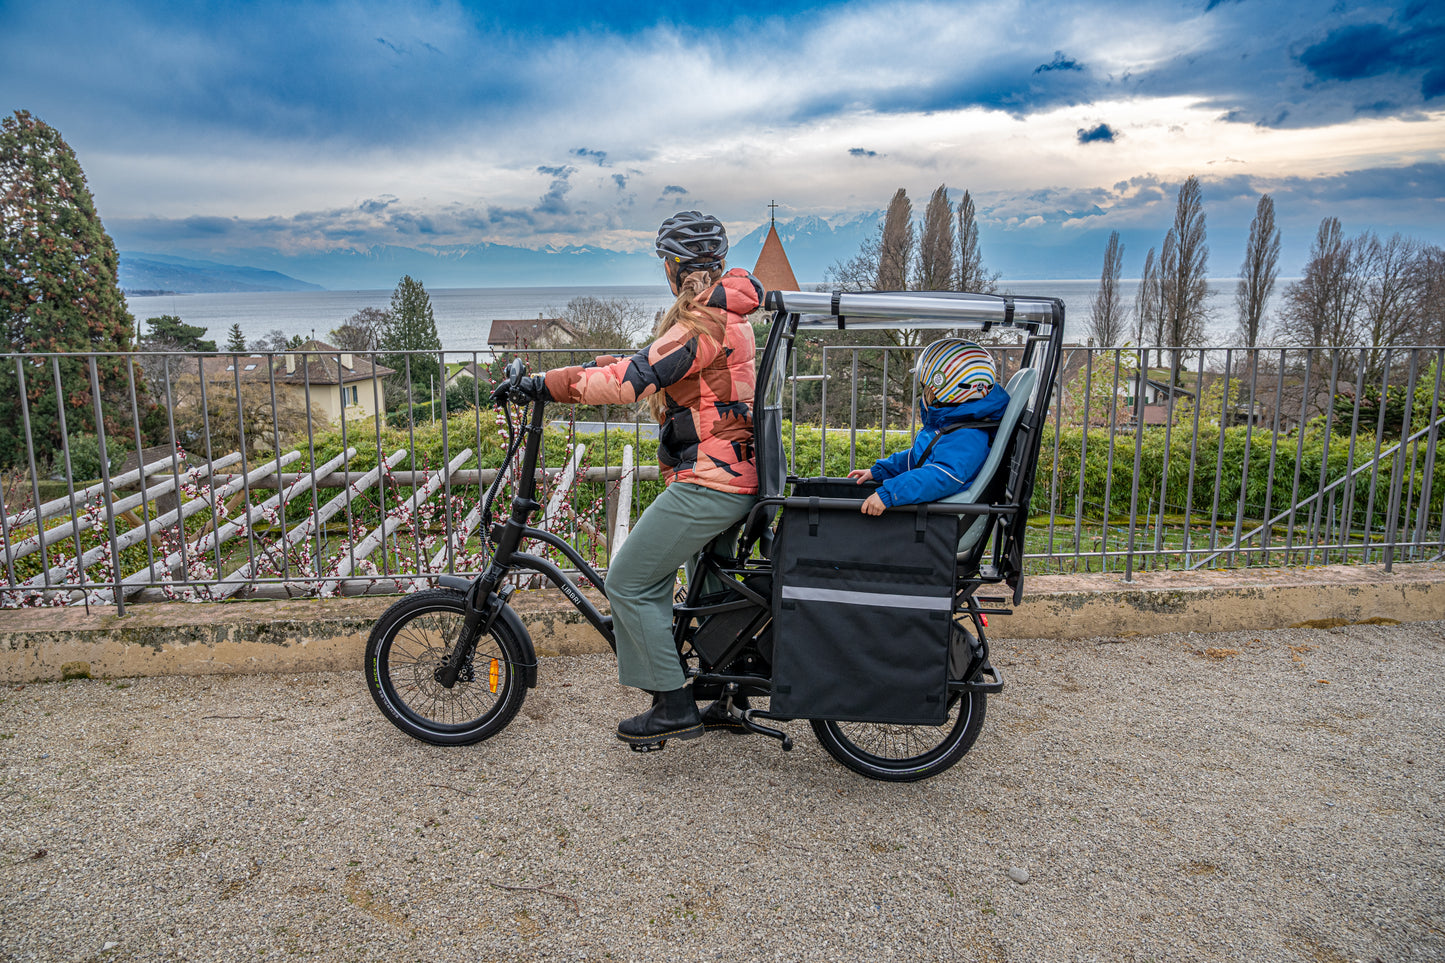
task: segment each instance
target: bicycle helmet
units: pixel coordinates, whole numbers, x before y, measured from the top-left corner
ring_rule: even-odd
[[[706,270],[720,266],[725,258],[728,250],[728,243],[724,227],[717,218],[697,211],[680,212],[665,220],[657,232],[656,253],[666,261],[693,269]]]
[[[929,344],[920,354],[915,370],[918,374],[921,385],[933,389],[935,404],[954,405],[982,398],[996,384],[997,374],[995,363],[988,351],[975,343],[955,338],[944,338]]]

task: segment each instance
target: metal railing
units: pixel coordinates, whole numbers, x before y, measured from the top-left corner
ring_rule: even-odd
[[[523,354],[535,370],[588,360],[590,351],[368,353],[300,349],[262,354],[49,354],[0,357],[0,388],[15,400],[0,412],[0,544],[4,562],[3,606],[154,601],[403,591],[440,572],[476,572],[487,559],[478,502],[501,464],[498,414],[486,406],[491,384],[505,359]],[[1434,560],[1445,554],[1445,471],[1435,457],[1445,416],[1440,407],[1443,348],[1078,349],[1066,349],[1041,453],[1026,558],[1033,571],[1118,571],[1127,578],[1140,569]],[[909,445],[918,423],[911,346],[817,343],[795,351],[784,440],[795,475],[840,475]],[[544,525],[581,547],[600,566],[658,489],[654,432],[644,405],[560,409],[543,458]],[[998,347],[1002,381],[1017,364],[1017,351]]]

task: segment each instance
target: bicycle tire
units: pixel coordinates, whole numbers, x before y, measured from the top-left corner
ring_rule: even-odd
[[[911,782],[935,776],[951,767],[970,750],[983,726],[987,696],[981,693],[961,693],[950,702],[948,721],[939,726],[897,725],[810,720],[815,736],[833,758],[849,769],[871,779],[893,782]]]
[[[505,728],[519,711],[527,690],[520,672],[522,649],[505,619],[497,617],[487,636],[479,639],[472,660],[472,678],[461,678],[452,689],[445,689],[433,678],[436,668],[459,634],[465,614],[465,594],[449,589],[432,589],[411,595],[389,607],[374,626],[367,643],[364,669],[370,693],[385,717],[403,732],[419,740],[439,745],[470,745],[486,739]]]

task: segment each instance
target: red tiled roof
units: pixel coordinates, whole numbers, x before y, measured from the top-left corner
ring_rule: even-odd
[[[550,333],[555,329],[568,337],[575,337],[578,332],[562,318],[537,318],[520,320],[500,319],[492,321],[488,336],[488,346],[519,348],[530,347],[534,342]]]

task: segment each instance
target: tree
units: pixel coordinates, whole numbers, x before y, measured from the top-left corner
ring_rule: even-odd
[[[884,219],[881,236],[875,289],[882,291],[906,290],[915,246],[915,235],[911,203],[904,188],[899,188],[890,202]]]
[[[1120,287],[1123,248],[1118,231],[1112,231],[1107,244],[1099,289],[1094,298],[1089,326],[1089,335],[1094,344],[1101,346],[1113,346],[1123,339],[1126,332]]]
[[[979,234],[974,203],[969,192],[965,191],[957,210],[958,225],[957,238],[959,249],[957,290],[976,293],[993,294],[997,289],[998,273],[987,271],[983,264],[979,240]]]
[[[1149,345],[1161,345],[1163,340],[1162,287],[1160,281],[1160,269],[1155,250],[1152,246],[1147,253],[1135,302],[1135,342],[1141,347]]]
[[[216,342],[203,337],[207,332],[206,328],[187,324],[174,314],[148,318],[145,322],[149,330],[141,345],[145,350],[156,351],[204,352],[215,352],[217,348]]]
[[[374,352],[379,348],[381,336],[386,327],[388,314],[386,310],[369,306],[360,309],[339,326],[329,332],[331,343],[339,349],[361,353]]]
[[[1174,223],[1167,235],[1159,264],[1164,337],[1169,347],[1184,348],[1202,345],[1207,317],[1208,248],[1200,185],[1196,176],[1189,176],[1178,192]],[[1177,383],[1177,371],[1183,353],[1175,350],[1172,354],[1173,383]]]
[[[288,350],[293,339],[280,329],[274,329],[267,334],[250,342],[249,347],[250,352],[282,352]]]
[[[231,352],[244,352],[247,347],[245,338],[238,322],[232,324],[228,333],[228,339],[225,346],[225,350]]]
[[[1397,233],[1383,242],[1371,231],[1355,239],[1362,285],[1360,311],[1361,328],[1365,341],[1373,349],[1369,354],[1368,371],[1377,373],[1383,361],[1383,348],[1410,343],[1414,327],[1413,302],[1414,265],[1420,251],[1420,244]]]
[[[1358,275],[1358,252],[1354,243],[1344,239],[1339,219],[1327,216],[1321,221],[1302,278],[1286,287],[1284,294],[1286,309],[1280,320],[1280,332],[1286,341],[1298,345],[1345,346],[1359,343],[1358,314],[1362,290]]]
[[[956,276],[955,263],[956,239],[953,218],[954,211],[944,186],[940,185],[932,195],[926,208],[920,241],[914,287],[920,290],[951,290]]]
[[[1236,295],[1240,335],[1246,347],[1257,347],[1264,332],[1265,312],[1277,279],[1281,240],[1280,232],[1275,223],[1274,203],[1271,195],[1265,194],[1259,198],[1250,231]]]
[[[130,351],[134,324],[117,282],[118,258],[113,242],[104,229],[77,157],[56,130],[22,110],[0,122],[0,313],[4,326],[4,350],[20,353]],[[57,393],[52,366],[42,358],[25,361],[25,390],[35,451],[61,450]],[[131,422],[129,392],[130,362],[112,355],[95,359],[107,431],[115,433],[114,446]],[[69,357],[60,362],[60,392],[69,432],[93,432],[96,424],[87,362]],[[20,407],[12,403],[0,417],[0,467],[27,464],[29,459]],[[15,360],[0,360],[0,393],[13,400],[21,396]]]
[[[634,300],[619,298],[602,299],[589,296],[573,298],[558,315],[575,333],[559,343],[558,347],[574,348],[592,351],[611,350],[633,347],[650,334],[653,321],[645,308]]]
[[[1424,345],[1445,345],[1445,249],[1432,245],[1421,249],[1417,254],[1411,268],[1413,342]]]
[[[388,353],[381,359],[381,363],[396,370],[395,382],[408,390],[414,401],[419,392],[430,395],[434,382],[440,388],[440,363],[438,353],[441,347],[430,300],[422,283],[407,275],[402,278],[392,295],[390,310],[380,340],[380,349]],[[405,354],[400,352],[423,352],[415,354]],[[409,367],[410,381],[406,382]]]

